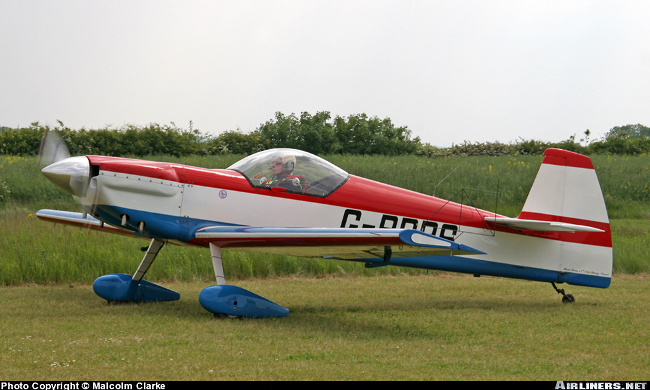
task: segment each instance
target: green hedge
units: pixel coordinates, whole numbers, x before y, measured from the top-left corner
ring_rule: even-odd
[[[192,122],[187,130],[173,125],[150,124],[145,126],[126,125],[120,128],[88,129],[72,130],[59,121],[59,125],[51,129],[36,122],[29,127],[16,129],[0,127],[0,155],[28,156],[38,154],[41,138],[47,130],[56,130],[66,143],[72,155],[97,154],[115,156],[143,156],[157,154],[177,156],[235,154],[249,154],[269,148],[280,147],[296,148],[317,154],[385,155],[405,155],[412,154],[429,157],[461,156],[540,155],[546,148],[559,148],[586,154],[641,155],[650,153],[650,138],[643,133],[631,138],[628,134],[611,130],[604,139],[589,142],[588,137],[577,143],[573,135],[566,140],[554,143],[523,139],[509,143],[493,142],[473,143],[466,141],[460,144],[445,148],[436,147],[411,137],[411,131],[405,127],[397,127],[388,119],[370,118],[363,114],[331,118],[329,112],[320,112],[314,115],[304,112],[299,117],[293,114],[288,116],[278,112],[273,120],[268,121],[252,132],[226,131],[215,137],[192,128]]]

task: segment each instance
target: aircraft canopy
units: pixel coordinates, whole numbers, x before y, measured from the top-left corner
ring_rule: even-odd
[[[260,188],[269,188],[267,181],[273,178],[272,165],[273,160],[281,158],[288,171],[293,164],[293,169],[290,174],[289,180],[299,179],[302,190],[286,189],[287,192],[303,193],[307,195],[322,197],[328,196],[341,186],[349,177],[348,173],[331,163],[310,153],[294,149],[280,148],[282,149],[272,149],[256,153],[245,158],[227,168],[236,171],[245,176],[253,187]]]

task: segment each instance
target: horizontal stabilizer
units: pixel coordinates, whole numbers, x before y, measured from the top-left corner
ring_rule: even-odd
[[[498,218],[486,217],[485,221],[499,225],[517,229],[536,231],[575,232],[604,232],[604,230],[589,226],[560,222],[536,220],[531,220],[514,218],[496,217]]]

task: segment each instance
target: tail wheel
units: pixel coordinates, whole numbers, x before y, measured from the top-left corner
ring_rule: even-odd
[[[574,297],[572,294],[565,294],[564,296],[563,294],[562,301],[564,303],[571,303],[575,302],[575,298]]]
[[[566,294],[564,289],[558,289],[555,284],[554,282],[551,283],[554,289],[560,294],[562,294],[562,302],[565,303],[571,303],[575,302],[575,299],[573,295],[571,294]]]

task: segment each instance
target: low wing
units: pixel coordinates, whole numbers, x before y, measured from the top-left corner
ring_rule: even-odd
[[[227,249],[281,254],[305,257],[316,257],[347,260],[386,260],[391,257],[444,256],[474,254],[485,254],[482,251],[413,229],[372,229],[328,228],[288,228],[225,226],[208,226],[197,230],[193,244],[206,244],[211,243]],[[106,224],[91,216],[76,212],[53,210],[40,210],[35,214],[39,219],[100,231],[136,237],[135,233]]]
[[[125,230],[106,224],[92,216],[77,212],[44,209],[39,211],[35,214],[38,218],[50,222],[66,224],[88,229],[123,235],[127,236],[136,237],[132,232]]]
[[[518,229],[536,231],[547,231],[570,232],[603,232],[603,230],[589,226],[558,222],[538,220],[531,220],[512,218],[507,218],[503,217],[495,218],[487,217],[484,221],[500,225]]]
[[[392,257],[432,256],[444,256],[468,254],[485,254],[483,252],[458,243],[412,229],[367,229],[333,228],[289,228],[210,226],[198,230],[195,235],[196,240],[209,242],[224,248],[282,254],[305,257],[320,257],[347,260],[370,259],[386,259]]]

